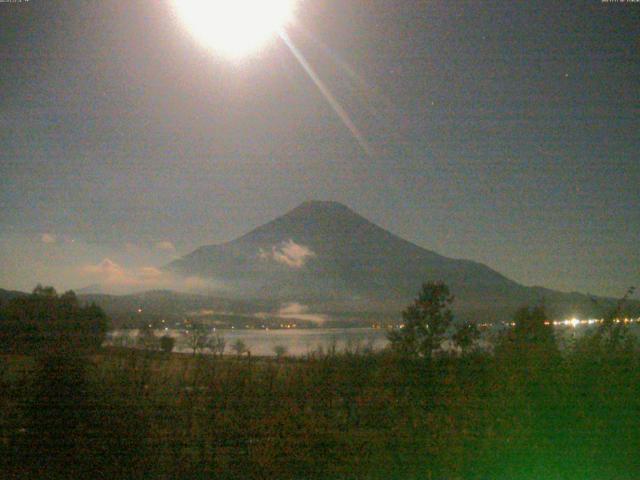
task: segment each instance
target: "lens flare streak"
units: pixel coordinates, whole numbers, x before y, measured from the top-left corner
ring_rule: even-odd
[[[293,43],[288,35],[284,30],[280,30],[279,35],[308,75],[316,85],[322,94],[343,123],[349,130],[365,153],[369,156],[373,156],[373,150],[371,146],[364,136],[357,127],[345,109],[340,104],[306,59],[301,52]]]

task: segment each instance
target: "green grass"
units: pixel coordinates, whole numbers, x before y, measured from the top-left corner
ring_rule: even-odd
[[[637,453],[640,449],[640,369],[636,351],[615,355],[575,352],[552,362],[538,354],[504,353],[495,357],[480,355],[431,361],[402,359],[387,353],[359,355],[317,355],[304,359],[219,358],[110,348],[87,359],[78,359],[47,366],[30,357],[0,356],[0,468],[11,478],[224,478],[333,479],[339,478],[394,479],[640,479]]]

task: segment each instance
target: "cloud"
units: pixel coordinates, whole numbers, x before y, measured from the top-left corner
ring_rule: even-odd
[[[101,263],[83,265],[77,271],[84,282],[98,284],[111,293],[119,293],[159,289],[167,289],[181,291],[202,291],[222,288],[220,284],[210,280],[197,277],[184,277],[150,266],[131,268],[126,268],[106,257]]]
[[[308,306],[296,302],[284,303],[277,313],[277,317],[289,320],[303,320],[321,324],[326,322],[329,319],[326,315],[310,313]]]
[[[158,241],[154,246],[155,249],[160,251],[169,252],[173,253],[176,252],[176,248],[174,244],[172,242],[168,241]]]
[[[101,275],[108,278],[116,277],[122,277],[126,276],[126,273],[122,267],[106,257],[103,261],[96,265],[86,265],[81,268],[81,272],[85,274],[90,274]]]
[[[147,279],[157,279],[162,277],[165,273],[158,269],[154,267],[143,267],[138,270],[138,274],[140,278]]]
[[[308,306],[295,302],[287,303],[282,305],[278,313],[280,315],[289,315],[304,314],[308,312],[309,308]]]
[[[57,242],[57,236],[49,233],[43,233],[41,237],[41,241],[46,244],[52,244]]]
[[[192,317],[204,317],[211,316],[217,313],[219,313],[214,310],[206,309],[201,309],[197,311],[188,312],[187,314]]]
[[[258,257],[262,259],[270,259],[293,268],[300,268],[305,265],[307,259],[315,256],[315,254],[309,247],[295,243],[291,238],[290,240],[283,242],[278,246],[273,246],[270,253],[260,249]]]

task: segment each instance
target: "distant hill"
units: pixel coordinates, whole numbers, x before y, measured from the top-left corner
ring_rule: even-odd
[[[14,298],[27,295],[28,294],[23,292],[17,291],[15,291],[0,289],[0,302],[2,302],[10,300]]]
[[[124,326],[137,327],[142,320],[150,321],[154,319],[163,318],[177,320],[192,317],[212,318],[222,316],[226,318],[235,316],[243,319],[249,317],[258,318],[266,312],[277,312],[279,307],[277,303],[265,301],[253,301],[233,300],[206,295],[177,292],[168,290],[155,290],[126,295],[115,295],[100,293],[80,293],[84,291],[91,291],[99,289],[93,286],[89,288],[76,290],[78,298],[82,304],[95,304],[101,307],[112,321],[112,325],[117,328]],[[26,292],[12,291],[0,289],[0,304],[11,299],[30,295]]]
[[[577,293],[564,293],[539,287],[526,287],[508,278],[485,265],[474,261],[448,258],[409,242],[374,224],[342,204],[335,202],[310,201],[228,243],[201,247],[167,266],[169,270],[184,275],[215,279],[226,286],[225,295],[231,298],[250,298],[281,302],[295,302],[310,306],[314,311],[335,314],[376,312],[395,315],[414,298],[422,283],[429,280],[442,280],[450,286],[456,297],[455,310],[459,317],[492,321],[509,319],[516,307],[543,302],[554,317],[598,315],[598,310],[589,296]],[[600,299],[603,308],[612,305],[612,300]]]
[[[99,284],[93,284],[85,287],[76,289],[75,292],[78,295],[98,295],[105,294],[104,288]]]
[[[81,294],[78,298],[84,303],[95,303],[103,308],[107,313],[116,314],[135,312],[141,310],[149,314],[159,315],[168,314],[182,314],[202,310],[259,312],[261,308],[271,308],[272,306],[265,303],[261,304],[253,304],[205,295],[176,292],[168,290],[155,290],[127,295],[91,294]]]

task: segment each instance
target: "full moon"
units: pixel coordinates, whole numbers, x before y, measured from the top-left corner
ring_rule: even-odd
[[[294,9],[294,0],[171,0],[178,16],[195,37],[199,41],[209,48],[230,57],[242,57],[261,48],[292,20]]]

